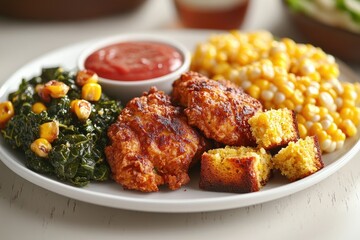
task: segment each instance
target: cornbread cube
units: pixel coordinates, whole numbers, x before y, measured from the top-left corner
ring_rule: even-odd
[[[287,145],[291,141],[297,141],[299,138],[299,134],[298,130],[296,117],[295,112],[286,108],[282,108],[277,110],[273,109],[263,112],[258,112],[248,120],[249,126],[250,124],[252,134],[256,140],[257,145],[267,150],[279,149]]]
[[[300,139],[296,142],[290,142],[287,147],[280,150],[272,159],[274,168],[280,170],[281,174],[287,177],[291,181],[295,181],[310,175],[316,172],[324,167],[324,164],[322,160],[321,153],[317,136],[308,136],[304,139]]]
[[[264,148],[258,149],[243,146],[239,147],[230,147],[228,146],[224,148],[214,149],[204,153],[201,160],[200,179],[199,187],[204,190],[226,192],[243,193],[259,191],[267,182],[270,177],[272,170],[271,156]]]

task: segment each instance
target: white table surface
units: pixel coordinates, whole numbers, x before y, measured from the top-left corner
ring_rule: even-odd
[[[0,239],[62,239],[224,239],[360,239],[360,153],[344,167],[323,181],[305,190],[283,198],[262,204],[224,211],[174,214],[139,212],[111,208],[94,205],[71,199],[43,189],[21,178],[0,162]],[[47,52],[69,44],[105,35],[111,35],[124,32],[166,29],[178,27],[175,11],[170,0],[150,0],[133,14],[79,22],[57,23],[49,23],[29,22],[0,18],[0,83],[4,82],[16,70],[33,59]],[[288,36],[301,41],[301,35],[296,32],[284,17],[279,0],[252,0],[251,8],[242,29],[249,30],[266,29],[279,36]],[[355,64],[353,68],[360,69]]]

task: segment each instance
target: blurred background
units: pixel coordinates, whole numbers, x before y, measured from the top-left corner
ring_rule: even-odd
[[[86,1],[78,0],[20,0],[16,1],[8,0],[0,0],[0,66],[10,66],[2,69],[1,77],[7,76],[30,60],[51,50],[66,45],[94,38],[128,32],[140,32],[156,30],[193,28],[200,29],[240,29],[246,31],[266,29],[279,37],[290,37],[299,42],[309,42],[320,47],[351,64],[354,68],[358,67],[356,62],[360,60],[360,48],[355,46],[360,43],[358,15],[360,6],[357,0],[300,0],[271,0],[221,0],[138,0],[127,1],[119,0],[90,0]],[[352,22],[352,28],[345,28],[346,21]],[[325,20],[315,16],[329,16]]]

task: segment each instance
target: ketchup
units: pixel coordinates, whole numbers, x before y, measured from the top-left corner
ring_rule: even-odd
[[[85,61],[85,68],[94,71],[101,77],[113,80],[133,81],[150,79],[163,76],[174,71],[180,67],[183,61],[183,58],[180,52],[172,46],[166,44],[155,42],[135,41],[133,42],[123,42],[107,46],[96,51],[89,56]]]

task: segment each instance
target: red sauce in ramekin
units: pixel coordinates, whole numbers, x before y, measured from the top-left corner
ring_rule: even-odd
[[[92,53],[85,61],[85,68],[94,71],[101,77],[112,80],[133,81],[145,80],[163,76],[172,72],[179,68],[183,62],[183,55],[175,48],[166,44],[157,42],[135,41],[131,41],[127,42],[122,42],[104,47]]]

